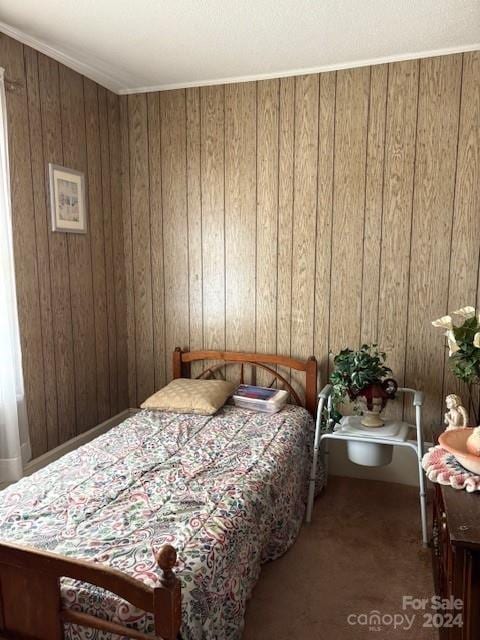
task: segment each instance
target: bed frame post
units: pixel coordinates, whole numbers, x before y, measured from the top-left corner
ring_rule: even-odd
[[[311,355],[308,359],[306,365],[305,405],[305,408],[309,411],[312,416],[315,416],[316,405],[317,381],[317,362],[315,356]]]
[[[156,557],[159,566],[162,572],[160,579],[161,587],[155,590],[154,601],[154,606],[155,634],[166,640],[175,640],[180,637],[181,617],[182,613],[181,608],[181,585],[173,570],[177,560],[176,550],[173,546],[166,544],[161,548]]]
[[[182,365],[182,351],[180,347],[176,347],[173,353],[173,358],[172,362],[173,362],[172,370],[173,378],[176,379],[182,377],[181,373]]]
[[[191,378],[191,362],[184,362],[182,357],[184,353],[188,353],[188,349],[181,349],[180,347],[176,347],[173,353],[173,366],[172,371],[174,379],[181,378]]]
[[[116,594],[142,611],[153,613],[156,634],[164,640],[176,640],[180,629],[181,621],[181,585],[173,570],[177,557],[175,549],[169,544],[162,546],[155,556],[160,569],[160,586],[151,587],[136,579],[113,568],[89,561],[63,557],[54,553],[2,542],[0,546],[0,638],[12,640],[64,640],[64,623],[69,623],[121,637],[139,640],[150,640],[152,636],[128,627],[122,623],[106,620],[102,617],[65,607],[61,601],[60,580],[65,577],[91,584]]]

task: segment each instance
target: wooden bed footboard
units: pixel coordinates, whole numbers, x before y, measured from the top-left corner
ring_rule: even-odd
[[[166,640],[176,640],[179,636],[181,620],[181,597],[180,582],[173,570],[176,560],[176,550],[170,545],[163,546],[157,554],[157,562],[160,569],[160,586],[152,588],[117,570],[101,565],[9,543],[0,543],[0,638],[20,640],[61,640],[65,637],[63,623],[67,622],[139,640],[151,640],[155,638]],[[114,593],[140,609],[153,614],[155,633],[154,637],[114,622],[64,607],[61,600],[60,580],[63,576],[92,584]]]

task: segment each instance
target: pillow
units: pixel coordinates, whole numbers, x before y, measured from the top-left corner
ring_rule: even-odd
[[[203,415],[211,415],[221,408],[237,386],[233,383],[220,380],[203,380],[180,378],[174,380],[143,402],[140,407],[144,409],[170,411],[180,413],[191,413]]]

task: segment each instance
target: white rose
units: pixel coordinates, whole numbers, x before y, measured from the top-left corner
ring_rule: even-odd
[[[436,320],[432,321],[432,326],[440,328],[444,328],[450,331],[453,327],[452,319],[450,315],[446,315]]]
[[[453,312],[454,315],[457,315],[463,317],[464,319],[468,319],[474,317],[475,315],[475,308],[471,306],[465,306],[458,310]]]
[[[448,343],[449,349],[449,356],[451,356],[456,352],[460,350],[460,348],[456,341],[454,334],[452,330],[448,330],[445,335],[447,336]]]

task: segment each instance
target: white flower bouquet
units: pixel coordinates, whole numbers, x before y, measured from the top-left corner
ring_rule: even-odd
[[[466,306],[452,313],[432,322],[433,326],[444,329],[448,344],[449,352],[449,361],[452,372],[459,379],[467,384],[473,409],[475,416],[476,424],[480,423],[478,394],[474,399],[473,385],[480,385],[480,316],[472,306]]]

